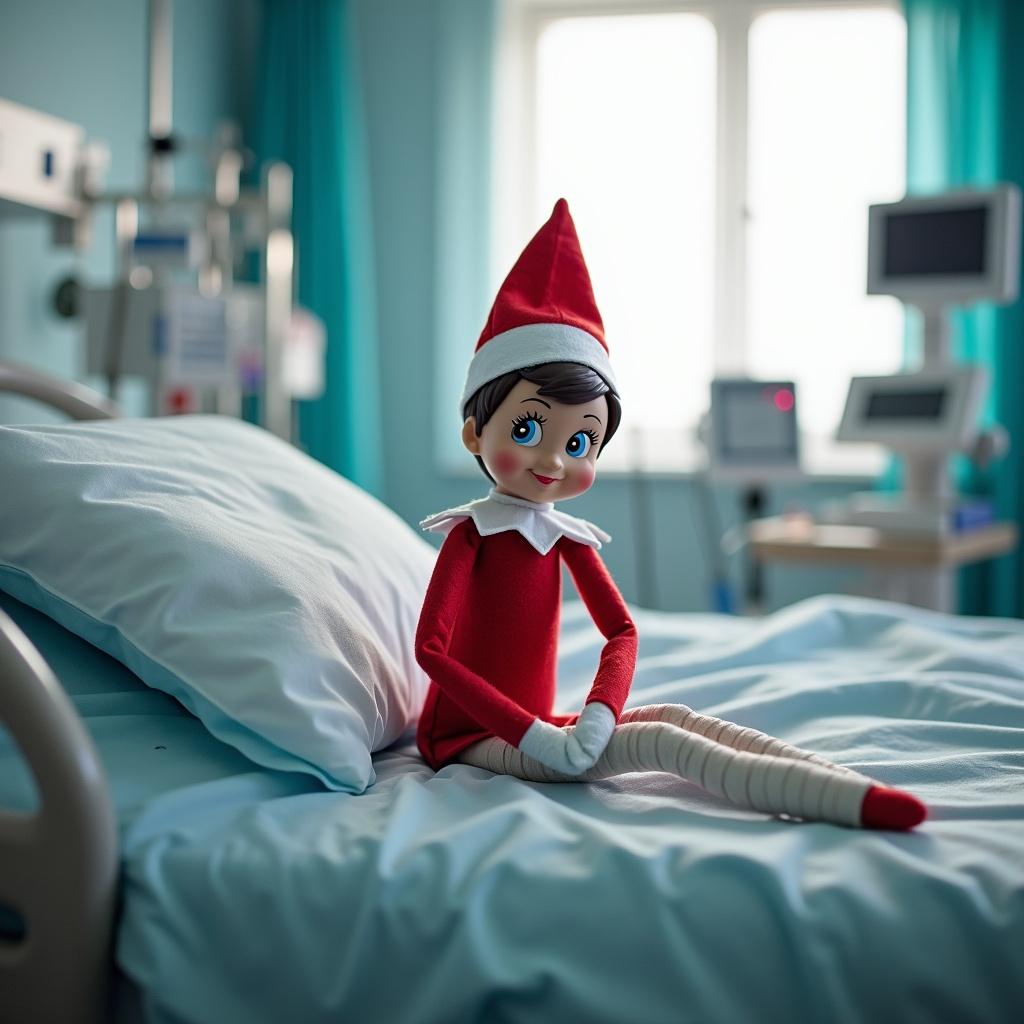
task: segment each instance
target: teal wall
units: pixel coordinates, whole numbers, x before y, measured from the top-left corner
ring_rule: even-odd
[[[107,144],[111,159],[106,181],[109,189],[138,189],[144,181],[145,157],[143,138],[148,119],[146,78],[147,4],[142,0],[2,0],[0,7],[0,96],[83,126],[89,137]],[[53,288],[69,271],[78,270],[87,282],[108,283],[113,268],[112,217],[107,213],[96,218],[92,245],[82,257],[51,245],[49,223],[42,217],[0,219],[0,356],[65,376],[81,378],[84,362],[82,331],[78,324],[59,320],[50,308]],[[174,125],[183,136],[210,136],[220,120],[244,115],[252,70],[255,0],[176,0],[174,7]],[[0,419],[49,418],[38,407],[7,398],[0,408]],[[184,156],[176,164],[176,182],[185,185],[203,180],[203,167],[196,156]],[[128,394],[129,404],[141,396]]]

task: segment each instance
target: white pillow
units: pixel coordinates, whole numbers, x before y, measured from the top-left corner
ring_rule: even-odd
[[[0,428],[0,587],[122,661],[148,684],[171,694],[202,720],[210,731],[263,766],[311,772],[331,787],[359,793],[374,781],[370,753],[395,741],[419,714],[428,681],[413,656],[414,631],[434,558],[433,549],[376,499],[275,437],[232,418],[188,417]]]

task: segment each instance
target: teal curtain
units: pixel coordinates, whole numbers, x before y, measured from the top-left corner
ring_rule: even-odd
[[[378,351],[367,145],[356,47],[353,43],[350,4],[343,0],[262,0],[262,30],[252,137],[260,161],[275,159],[287,162],[294,172],[293,227],[297,248],[298,301],[322,318],[327,329],[326,389],[322,399],[300,403],[299,442],[311,455],[373,493],[380,495],[382,476]]]
[[[903,0],[908,32],[908,176],[907,193],[925,194],[956,187],[981,186],[1008,181],[1024,187],[1024,38],[1024,5],[1017,0]],[[984,421],[1001,423],[1011,435],[1010,456],[981,472],[965,462],[959,468],[960,490],[992,498],[999,518],[1015,522],[1024,536],[1024,307],[1020,302],[1010,307],[978,306],[953,315],[953,333],[957,359],[985,364],[993,378]],[[959,591],[961,613],[1024,616],[1024,561],[1018,553],[962,570]]]

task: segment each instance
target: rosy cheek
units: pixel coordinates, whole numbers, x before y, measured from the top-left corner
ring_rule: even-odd
[[[519,458],[516,453],[503,451],[495,454],[493,467],[496,473],[501,476],[507,476],[515,474],[521,467],[521,463]]]
[[[590,488],[594,481],[596,474],[596,468],[592,462],[586,461],[579,465],[574,475],[573,487],[577,494],[582,493]]]

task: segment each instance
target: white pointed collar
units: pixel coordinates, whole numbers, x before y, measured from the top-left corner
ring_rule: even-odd
[[[553,502],[539,503],[500,493],[492,487],[488,496],[428,517],[419,523],[424,530],[447,535],[460,521],[471,518],[482,537],[512,530],[518,531],[541,555],[546,555],[563,536],[596,549],[611,540],[608,534],[587,521],[555,510]]]

